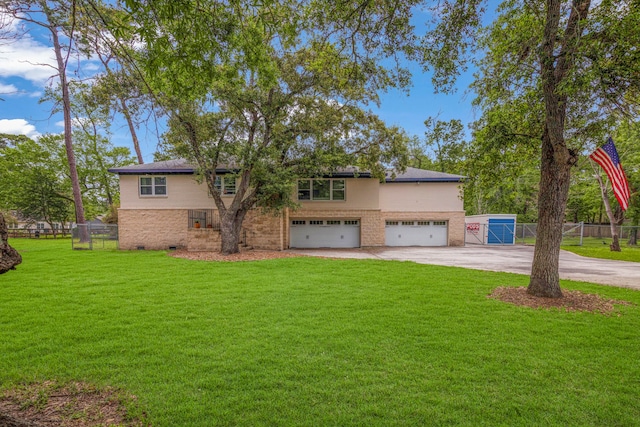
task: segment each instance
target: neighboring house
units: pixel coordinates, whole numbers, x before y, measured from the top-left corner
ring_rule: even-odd
[[[283,250],[289,248],[318,248],[322,247],[343,248],[389,246],[464,246],[465,222],[461,187],[463,176],[409,168],[392,179],[390,173],[383,184],[365,172],[348,169],[332,174],[329,178],[299,179],[294,199],[301,205],[297,210],[288,209],[277,216],[262,214],[258,208],[250,211],[245,218],[242,239],[246,245],[259,249]],[[118,213],[120,249],[163,249],[183,247],[192,250],[220,250],[217,209],[205,183],[198,183],[194,178],[194,168],[182,159],[113,168],[109,172],[120,174],[121,206]],[[231,201],[235,192],[235,179],[229,179],[228,170],[216,170],[219,185],[224,197]]]
[[[8,229],[13,230],[19,230],[38,231],[42,233],[53,233],[50,223],[40,220],[36,221],[23,218],[17,211],[12,211],[5,217]],[[57,232],[62,232],[62,230],[68,231],[71,227],[71,223],[65,224],[58,222],[53,222],[53,229]]]

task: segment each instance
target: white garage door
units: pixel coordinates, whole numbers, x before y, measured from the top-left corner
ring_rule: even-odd
[[[385,240],[387,246],[447,246],[448,225],[447,221],[438,221],[410,220],[408,221],[386,221],[385,226]]]
[[[352,248],[360,246],[360,220],[341,220],[333,219],[329,220],[303,219],[291,221],[290,232],[290,247],[295,248]]]

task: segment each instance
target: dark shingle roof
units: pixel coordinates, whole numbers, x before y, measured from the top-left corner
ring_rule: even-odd
[[[193,174],[196,168],[185,159],[176,159],[174,160],[163,161],[151,163],[131,165],[108,169],[109,172],[124,175],[159,174]],[[368,172],[359,171],[357,167],[346,167],[327,175],[327,177],[343,178],[356,176],[367,178],[372,175]],[[215,173],[222,174],[233,172],[233,167],[226,165],[219,165]]]
[[[464,176],[445,173],[408,167],[404,173],[397,173],[395,179],[392,179],[392,171],[387,172],[385,181],[388,183],[413,182],[461,182],[464,180]]]
[[[124,175],[163,174],[194,174],[195,168],[185,159],[170,160],[144,164],[139,164],[107,169],[109,172]],[[399,182],[462,182],[463,176],[432,171],[408,167],[404,173],[397,174],[395,179],[391,179],[392,171],[388,171],[385,181],[390,183]],[[326,176],[337,178],[346,178],[356,176],[364,178],[371,178],[370,172],[364,171],[360,171],[354,167],[345,167]],[[215,172],[221,174],[232,172],[228,165],[221,165]]]
[[[129,175],[133,174],[137,175],[142,174],[193,174],[196,169],[184,159],[175,159],[172,160],[143,164],[138,164],[108,169],[109,172],[124,175]]]

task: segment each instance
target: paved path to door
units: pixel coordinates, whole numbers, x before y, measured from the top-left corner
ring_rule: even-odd
[[[376,248],[372,250],[362,249],[315,249],[293,250],[289,251],[313,256],[410,261],[418,263],[460,267],[483,270],[526,274],[530,274],[534,247],[521,245],[509,246],[480,246],[470,245],[463,247],[402,247]],[[560,278],[565,279],[631,288],[640,290],[640,263],[617,261],[583,257],[566,251],[561,251],[560,258]]]

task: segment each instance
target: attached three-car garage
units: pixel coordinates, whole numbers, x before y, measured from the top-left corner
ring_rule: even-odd
[[[295,219],[290,221],[290,248],[356,248],[361,246],[360,233],[360,220],[356,219]],[[448,246],[448,221],[423,220],[386,220],[385,225],[385,246]]]

